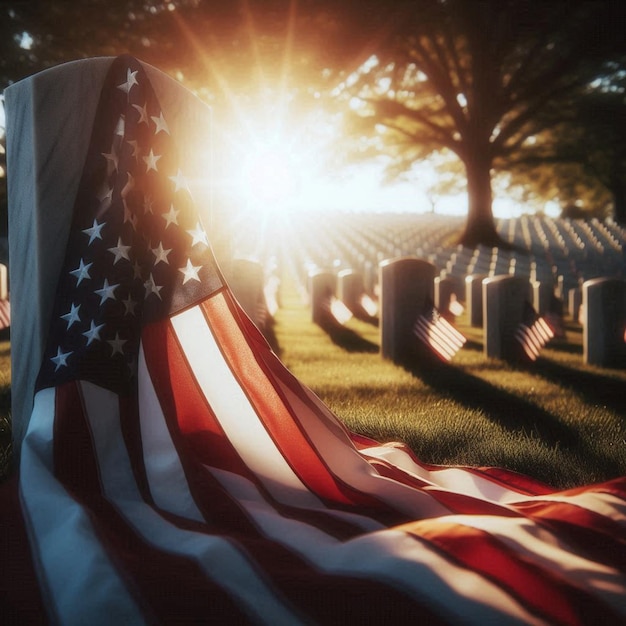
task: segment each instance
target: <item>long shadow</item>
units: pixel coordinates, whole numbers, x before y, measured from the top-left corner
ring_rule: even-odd
[[[376,353],[380,350],[378,345],[366,339],[354,331],[345,327],[341,324],[329,313],[321,318],[317,323],[328,335],[333,343],[345,350],[349,352],[372,353]]]
[[[585,400],[590,403],[604,405],[626,419],[626,399],[625,395],[626,387],[624,381],[600,374],[583,371],[565,366],[545,358],[539,358],[536,362],[520,366],[526,371],[544,378],[559,385],[568,387],[578,394],[582,395]]]
[[[520,397],[498,388],[483,380],[451,365],[443,363],[434,356],[426,354],[418,361],[402,365],[405,369],[443,395],[447,395],[467,407],[477,409],[483,412],[487,418],[497,422],[511,432],[530,434],[540,439],[550,447],[557,446],[583,451],[587,458],[595,460],[613,475],[619,475],[620,469],[616,462],[598,454],[590,448],[586,439],[582,438],[579,432],[562,423],[552,414],[538,406]],[[618,393],[617,387],[612,387],[611,395]],[[593,384],[591,378],[587,384]]]
[[[490,419],[497,422],[512,432],[534,433],[549,445],[579,446],[584,443],[577,432],[559,421],[550,413],[535,404],[504,390],[494,386],[480,378],[425,354],[419,355],[414,362],[403,364],[405,369],[437,391],[452,398],[467,407],[480,410]]]

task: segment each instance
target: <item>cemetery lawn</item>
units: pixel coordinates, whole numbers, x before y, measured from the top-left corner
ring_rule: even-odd
[[[351,430],[384,442],[401,441],[409,445],[420,460],[430,463],[504,467],[524,473],[557,487],[571,487],[626,475],[626,371],[595,368],[582,364],[582,335],[580,327],[570,322],[564,340],[553,340],[536,363],[528,367],[514,366],[482,356],[482,330],[469,327],[462,316],[456,324],[469,341],[450,363],[419,369],[402,368],[378,356],[378,328],[354,319],[348,322],[345,332],[332,338],[310,320],[310,311],[300,300],[294,289],[286,288],[282,294],[282,307],[276,315],[275,333],[280,357],[295,376],[312,389]],[[0,481],[7,475],[10,463],[10,342],[0,341]]]
[[[567,325],[565,339],[552,340],[537,362],[527,366],[512,366],[500,360],[485,358],[482,349],[482,330],[470,327],[462,315],[455,324],[469,340],[450,363],[418,368],[405,368],[382,359],[374,349],[379,345],[378,327],[353,319],[349,321],[342,336],[332,338],[310,320],[310,311],[295,294],[284,293],[275,328],[281,359],[297,378],[312,389],[351,430],[382,442],[401,441],[409,445],[420,460],[430,463],[505,467],[534,477],[554,487],[572,487],[626,475],[626,371],[585,366],[582,361],[582,329],[573,322]]]

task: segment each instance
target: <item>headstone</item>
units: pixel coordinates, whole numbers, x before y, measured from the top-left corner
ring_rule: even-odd
[[[543,281],[535,281],[532,283],[533,297],[532,301],[534,307],[538,314],[543,315],[552,310],[555,296],[555,291],[552,283]]]
[[[74,201],[83,167],[102,84],[113,58],[102,57],[67,63],[39,73],[13,84],[5,90],[7,170],[9,217],[9,237],[12,314],[12,427],[16,457],[31,414],[35,380],[41,363],[58,276],[64,256]],[[180,151],[181,165],[199,207],[206,207],[205,226],[211,231],[209,176],[211,170],[210,149],[211,113],[209,108],[179,83],[153,67],[145,66],[171,132],[185,149]]]
[[[436,265],[415,257],[401,257],[382,261],[379,268],[381,292],[380,309],[380,322],[381,356],[396,362],[404,362],[411,358],[413,329],[417,315],[423,311],[428,302],[432,303],[434,298],[434,280],[436,273]]]
[[[457,281],[450,277],[445,277],[437,276],[434,280],[434,304],[440,314],[447,318],[454,318],[454,315],[450,309],[451,302],[456,301],[457,291]]]
[[[360,301],[364,293],[364,283],[362,274],[349,269],[344,269],[337,273],[337,297],[355,314],[360,308]]]
[[[625,368],[626,364],[626,281],[612,278],[597,278],[585,282],[582,287],[583,301],[583,359],[585,363],[605,367]]]
[[[504,359],[517,359],[519,355],[519,349],[515,337],[516,331],[524,319],[525,305],[531,298],[529,281],[524,278],[507,275],[500,275],[483,280],[484,352],[485,356]]]
[[[311,311],[311,318],[314,323],[323,325],[329,319],[331,299],[335,296],[336,288],[336,277],[333,273],[321,270],[314,271],[309,274],[309,291]]]
[[[568,311],[573,320],[579,323],[581,319],[580,315],[582,302],[582,290],[580,287],[576,287],[569,290],[568,295]]]
[[[246,313],[259,329],[263,331],[267,318],[268,312],[265,300],[264,285],[264,269],[260,262],[252,259],[244,259],[240,258],[233,260],[229,277],[229,285],[233,293]]]
[[[8,269],[6,265],[0,262],[0,301],[7,300],[9,298],[8,275]]]
[[[466,287],[466,306],[469,318],[469,322],[472,327],[483,327],[483,288],[482,283],[487,276],[483,274],[473,274],[466,277],[465,281]]]

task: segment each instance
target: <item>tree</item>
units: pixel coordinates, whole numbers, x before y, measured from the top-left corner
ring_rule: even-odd
[[[462,161],[467,179],[468,217],[460,241],[467,246],[502,244],[496,232],[492,212],[492,172],[505,170],[532,142],[532,138],[548,129],[559,117],[541,114],[548,109],[554,110],[566,99],[608,71],[612,62],[624,67],[624,40],[619,25],[620,3],[611,1],[543,2],[524,0],[410,0],[392,5],[374,0],[360,4],[362,28],[369,31],[372,38],[365,48],[369,59],[344,80],[336,92],[350,103],[360,117],[360,132],[369,127],[371,140],[394,157],[397,166],[408,166],[418,159],[445,148]]]
[[[626,224],[626,72],[618,68],[613,76],[606,76],[596,81],[560,110],[547,114],[559,116],[551,125],[550,130],[535,137],[534,143],[511,164],[514,182],[525,184],[546,194],[547,180],[549,176],[552,186],[551,193],[558,198],[567,215],[583,215],[611,214],[618,223]]]

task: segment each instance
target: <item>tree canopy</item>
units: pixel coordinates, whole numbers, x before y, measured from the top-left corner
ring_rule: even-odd
[[[340,89],[360,117],[359,133],[368,128],[377,148],[389,151],[399,169],[438,151],[450,151],[463,163],[467,177],[468,217],[462,243],[499,243],[493,223],[491,177],[493,171],[505,171],[542,134],[559,123],[559,110],[588,91],[593,81],[616,73],[616,67],[624,68],[624,41],[617,17],[621,8],[617,2],[532,2],[528,0],[438,0],[411,0],[394,4],[394,11],[384,9],[384,2],[367,2],[369,19],[378,24],[379,39],[372,38],[369,58]]]
[[[461,240],[469,245],[498,243],[492,215],[492,173],[515,172],[530,185],[542,178],[529,173],[545,148],[543,165],[565,159],[571,172],[576,137],[585,142],[592,134],[598,154],[608,155],[617,145],[593,120],[609,114],[604,104],[590,96],[596,83],[624,75],[626,54],[619,0],[554,0],[538,3],[531,0],[291,0],[182,0],[160,1],[133,0],[35,1],[0,2],[0,88],[29,74],[64,61],[91,56],[130,53],[176,77],[216,107],[218,116],[232,113],[234,93],[239,98],[258,98],[262,85],[270,82],[291,87],[304,106],[312,106],[306,95],[325,91],[341,113],[351,112],[361,152],[391,155],[394,173],[436,153],[454,154],[465,170],[468,198],[468,220]],[[611,192],[616,199],[615,174],[623,184],[623,169],[613,173]],[[570,131],[585,124],[585,136]],[[578,162],[591,177],[591,165]],[[614,98],[618,116],[623,110]]]

